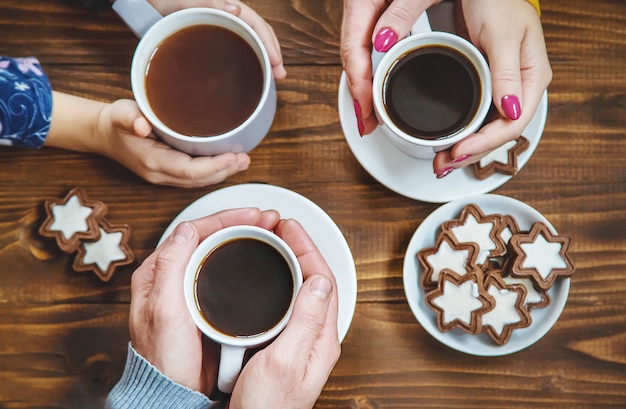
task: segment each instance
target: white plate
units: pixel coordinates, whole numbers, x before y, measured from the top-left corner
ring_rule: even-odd
[[[372,134],[361,137],[358,131],[352,98],[346,84],[345,71],[341,77],[338,96],[338,107],[340,120],[345,138],[353,154],[369,174],[389,189],[404,196],[417,200],[434,203],[442,203],[478,194],[490,192],[510,180],[512,176],[497,173],[481,181],[473,175],[473,167],[469,166],[456,170],[444,178],[438,180],[433,171],[431,160],[418,159],[405,154],[393,145],[379,126]],[[518,170],[521,170],[528,161],[535,150],[543,133],[547,116],[548,102],[546,90],[533,117],[522,134],[530,141],[529,148],[518,156]]]
[[[420,249],[434,246],[441,224],[447,220],[458,218],[463,208],[470,203],[478,205],[485,214],[509,214],[515,217],[521,230],[528,230],[534,222],[540,221],[546,224],[554,235],[558,233],[543,215],[529,205],[505,196],[486,194],[455,201],[443,205],[429,215],[420,225],[410,240],[405,256],[403,270],[404,287],[407,300],[413,313],[423,328],[439,341],[449,347],[468,354],[480,356],[497,356],[510,354],[528,347],[543,337],[552,327],[558,319],[566,303],[570,285],[570,278],[559,278],[548,292],[552,302],[546,307],[531,310],[532,323],[529,327],[514,330],[508,343],[501,346],[494,343],[488,334],[470,335],[458,329],[448,332],[441,332],[436,325],[436,314],[424,302],[425,292],[419,282],[423,269],[416,256]]]
[[[167,238],[179,223],[209,215],[226,209],[246,207],[257,207],[263,210],[274,209],[279,212],[282,218],[292,218],[298,221],[303,226],[318,248],[334,274],[337,283],[338,299],[338,333],[341,342],[344,338],[350,326],[355,311],[357,288],[356,269],[351,251],[341,231],[330,217],[318,206],[310,200],[299,194],[287,189],[271,185],[259,184],[241,184],[220,189],[210,193],[198,199],[182,211],[168,226],[160,239],[159,244]]]

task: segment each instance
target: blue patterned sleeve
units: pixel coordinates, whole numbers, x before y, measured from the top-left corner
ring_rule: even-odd
[[[52,91],[50,83],[36,58],[12,58],[0,56],[0,144],[22,148],[38,148],[42,146],[48,134],[52,110]]]

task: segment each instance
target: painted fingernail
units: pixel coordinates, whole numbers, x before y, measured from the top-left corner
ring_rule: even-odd
[[[315,278],[310,287],[311,292],[316,296],[321,299],[326,299],[330,295],[332,288],[332,283],[325,277],[321,276]]]
[[[469,154],[464,154],[452,160],[453,163],[458,163],[466,160],[470,158],[472,156]]]
[[[437,179],[439,179],[443,178],[451,173],[454,169],[453,167],[446,167],[435,172]]]
[[[398,40],[398,36],[391,28],[387,27],[382,27],[378,32],[375,38],[374,45],[375,50],[379,52],[385,52],[389,50],[396,42]]]
[[[503,110],[506,116],[512,120],[516,120],[520,118],[521,112],[521,107],[518,98],[514,95],[507,95],[502,97],[501,102]]]
[[[355,98],[353,101],[356,117],[358,129],[360,136],[363,136],[364,132],[364,127],[361,108],[359,103]]]

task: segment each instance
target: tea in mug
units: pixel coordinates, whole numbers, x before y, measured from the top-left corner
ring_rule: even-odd
[[[461,130],[470,123],[477,111],[482,97],[479,74],[470,60],[454,48],[437,45],[419,48],[406,53],[391,67],[384,81],[384,95],[383,102],[390,118],[396,126],[409,135],[426,140],[433,140],[453,135]]]
[[[289,264],[279,251],[269,244],[252,238],[241,238],[226,242],[211,251],[200,266],[196,280],[196,295],[198,308],[208,324],[223,334],[234,337],[243,337],[252,336],[266,332],[276,326],[288,312],[294,292],[294,280]]]
[[[146,94],[150,105],[156,116],[168,127],[174,131],[187,136],[214,136],[230,131],[244,122],[255,110],[260,100],[264,85],[263,72],[259,58],[250,45],[239,35],[225,28],[209,25],[195,25],[180,30],[163,41],[158,47],[152,56],[145,75]]]

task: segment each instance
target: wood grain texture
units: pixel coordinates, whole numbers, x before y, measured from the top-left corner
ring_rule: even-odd
[[[355,258],[358,278],[358,297],[354,320],[343,344],[341,357],[315,407],[319,409],[492,408],[626,408],[626,127],[626,3],[620,0],[542,0],[543,24],[554,77],[549,89],[549,113],[544,135],[533,157],[517,176],[494,192],[524,201],[544,214],[558,230],[573,237],[572,257],[577,268],[565,310],[552,330],[540,342],[516,354],[495,358],[475,357],[448,349],[435,340],[415,321],[404,296],[401,268],[407,243],[420,222],[438,206],[401,197],[375,181],[353,157],[342,133],[337,111],[337,87],[341,73],[339,50],[342,4],[335,0],[253,0],[248,3],[270,22],[281,40],[289,78],[278,82],[278,111],[271,133],[253,153],[249,170],[210,188],[185,190],[150,185],[108,158],[51,149],[32,151],[0,148],[0,408],[98,408],[122,372],[128,338],[128,310],[131,271],[153,250],[167,224],[189,203],[215,189],[240,183],[259,182],[284,186],[310,198],[328,212],[345,235]],[[86,11],[77,0],[3,0],[0,5],[0,55],[37,55],[56,89],[105,101],[130,97],[128,70],[136,40],[112,11],[97,13]],[[134,227],[130,243],[138,259],[133,265],[120,269],[109,283],[103,284],[92,275],[72,272],[72,259],[37,234],[46,198],[61,197],[74,186],[84,187],[90,198],[104,201],[109,207],[108,219]]]

